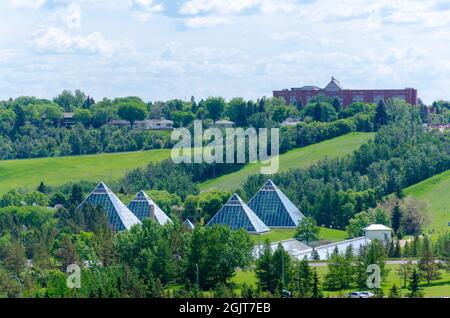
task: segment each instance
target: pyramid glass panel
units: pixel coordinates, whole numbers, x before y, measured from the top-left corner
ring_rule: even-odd
[[[114,231],[122,231],[130,229],[134,225],[141,223],[137,217],[128,209],[106,185],[103,182],[98,185],[80,205],[77,209],[81,209],[88,204],[94,207],[101,207],[107,214],[108,221],[110,228]]]
[[[242,200],[236,193],[232,197],[219,211],[210,221],[206,226],[210,226],[218,224],[227,225],[234,230],[238,230],[242,228],[251,233],[262,233],[270,230]]]
[[[194,230],[195,228],[194,224],[188,219],[186,219],[183,223],[183,224],[186,228],[190,230]]]
[[[298,224],[300,220],[304,218],[304,216],[298,209],[284,194],[270,179],[247,204],[255,213],[267,226],[277,228],[295,228]]]
[[[133,200],[129,203],[128,207],[141,221],[146,218],[150,218],[156,220],[161,226],[172,221],[159,207],[144,191],[140,191]]]

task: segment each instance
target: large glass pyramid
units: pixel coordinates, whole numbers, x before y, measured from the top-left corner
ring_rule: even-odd
[[[243,228],[250,233],[262,233],[266,232],[270,230],[261,220],[245,203],[236,193],[230,199],[209,222],[206,226],[211,226],[217,224],[228,225],[231,229],[236,230]]]
[[[141,223],[139,219],[126,207],[124,203],[120,201],[116,195],[102,182],[88,195],[88,196],[79,206],[77,209],[82,209],[86,204],[90,204],[94,207],[102,207],[107,214],[108,220],[110,226],[113,231],[122,231],[130,229],[134,225]]]
[[[299,210],[270,179],[267,182],[250,201],[248,205],[265,224],[271,228],[295,228],[304,217],[304,216]]]
[[[161,226],[172,221],[159,207],[144,191],[140,191],[133,200],[129,203],[128,207],[141,221],[145,218],[151,218],[157,221]]]

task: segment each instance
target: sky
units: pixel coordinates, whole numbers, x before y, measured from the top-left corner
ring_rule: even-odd
[[[419,89],[419,96],[426,104],[438,99],[450,99],[450,0],[247,0],[0,0],[0,100],[24,95],[51,98],[65,89],[71,90],[80,89],[97,100],[104,97],[139,96],[147,101],[165,100],[175,98],[188,99],[193,95],[197,100],[211,96],[255,98],[272,95],[273,90],[310,85],[325,86],[333,75],[346,88],[396,88],[413,87]]]

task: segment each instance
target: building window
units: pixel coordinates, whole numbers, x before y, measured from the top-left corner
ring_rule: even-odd
[[[364,96],[362,95],[354,95],[353,98],[353,102],[364,102]]]
[[[384,96],[385,95],[374,95],[373,100],[374,103],[379,103],[381,101],[385,102],[383,101],[385,101]]]
[[[402,100],[406,100],[406,99],[405,95],[396,95],[392,97],[393,101],[395,99]]]
[[[297,101],[295,96],[290,96],[290,105],[294,105],[296,102]]]

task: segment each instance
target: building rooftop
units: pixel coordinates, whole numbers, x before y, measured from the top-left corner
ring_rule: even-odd
[[[373,224],[363,229],[366,231],[381,231],[379,230],[388,231],[392,231],[392,229],[384,225],[380,224]]]

